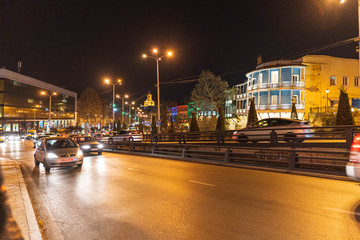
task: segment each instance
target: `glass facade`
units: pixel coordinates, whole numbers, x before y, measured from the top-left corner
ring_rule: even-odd
[[[72,124],[75,119],[76,103],[76,93],[71,92],[73,97],[55,90],[60,90],[62,89],[44,82],[44,88],[13,80],[6,78],[0,78],[0,127],[6,131],[4,132],[25,132],[29,129],[34,128],[43,128],[48,122],[49,117],[50,99],[49,95],[41,95],[41,91],[51,92],[55,92],[58,94],[51,97],[51,111],[52,127],[64,127]],[[25,76],[5,70],[10,74],[20,77],[29,78]],[[50,86],[54,86],[54,90],[49,91],[45,88]],[[39,86],[39,80],[35,80]],[[65,93],[70,91],[63,89]]]

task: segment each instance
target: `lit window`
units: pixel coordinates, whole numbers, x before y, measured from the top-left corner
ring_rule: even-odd
[[[277,105],[278,103],[277,99],[277,95],[272,95],[271,98],[271,105]]]
[[[278,83],[279,74],[278,71],[275,71],[271,72],[271,83]]]
[[[348,77],[347,76],[343,76],[343,86],[347,86],[348,84]]]
[[[359,85],[359,77],[355,77],[354,80],[354,86],[358,87]]]
[[[298,82],[299,80],[299,75],[293,75],[292,79],[294,83],[295,82]]]
[[[34,103],[34,100],[32,99],[27,99],[27,102],[30,103]]]
[[[330,85],[335,85],[336,84],[336,80],[335,82],[336,79],[335,76],[331,76],[330,79]]]

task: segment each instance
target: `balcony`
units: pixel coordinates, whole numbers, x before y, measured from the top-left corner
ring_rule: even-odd
[[[258,84],[254,84],[252,87],[252,89],[257,89],[258,88]]]
[[[269,87],[269,83],[262,83],[260,84],[259,85],[260,90],[261,89],[268,88]]]
[[[264,110],[268,109],[269,105],[259,105],[259,110]]]
[[[270,105],[270,110],[277,110],[279,107],[279,105]]]
[[[305,107],[304,103],[299,103],[301,104],[295,104],[296,109],[301,109],[301,110],[305,109]]]
[[[282,109],[291,109],[291,104],[281,104],[280,107]]]

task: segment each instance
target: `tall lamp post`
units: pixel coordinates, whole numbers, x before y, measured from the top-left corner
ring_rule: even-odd
[[[358,4],[358,34],[359,40],[358,38],[359,46],[359,50],[358,48],[359,56],[359,77],[360,75],[360,0],[357,0]],[[340,0],[340,3],[344,3],[348,0]]]
[[[160,56],[158,56],[158,51],[157,49],[153,49],[153,54],[155,55],[151,56],[147,55],[148,54],[143,54],[143,58],[150,58],[155,60],[156,61],[157,69],[157,104],[157,108],[158,122],[160,122],[160,94],[159,77],[159,61],[161,61],[161,59],[167,56],[172,56],[172,52],[170,51],[168,51],[166,55]],[[158,126],[158,132],[160,132],[160,123]]]
[[[326,96],[326,103],[325,112],[327,112],[328,106],[328,97],[329,89],[325,89],[327,90],[325,91],[327,95]]]
[[[52,96],[56,96],[58,94],[55,92],[51,92],[47,93],[46,91],[42,91],[41,94],[41,95],[45,95],[49,96],[49,109],[48,124],[48,132],[50,132],[51,122],[51,108],[52,100]]]
[[[36,112],[37,108],[40,108],[42,106],[40,105],[35,105],[34,108],[34,130],[36,127],[35,123],[36,121]]]
[[[136,104],[135,103],[133,100],[130,104],[130,102],[128,103],[129,102],[124,103],[129,105],[129,110],[128,121],[129,127],[131,123],[130,119],[131,117],[131,106]]]
[[[122,80],[118,78],[116,82],[112,82],[112,80],[108,78],[107,78],[104,80],[106,84],[111,85],[112,85],[113,95],[112,113],[112,121],[113,131],[115,127],[115,88],[116,84],[122,85],[120,84],[122,84]]]
[[[125,113],[124,104],[125,104],[124,100],[130,97],[129,96],[128,94],[125,94],[121,99],[120,95],[116,95],[116,99],[117,98],[122,100],[121,117],[121,123],[122,125],[125,120]]]

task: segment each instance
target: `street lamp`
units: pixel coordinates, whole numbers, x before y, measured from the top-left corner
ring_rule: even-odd
[[[117,79],[117,80],[114,84],[111,79],[107,78],[104,80],[106,84],[111,85],[112,85],[113,91],[113,98],[112,111],[112,115],[113,129],[114,131],[115,125],[115,88],[116,84],[122,85],[120,84],[122,84],[122,80],[121,79]]]
[[[51,92],[47,93],[46,91],[42,91],[41,94],[41,95],[45,95],[49,96],[49,110],[48,125],[48,132],[50,132],[51,120],[51,110],[52,96],[56,96],[58,94],[55,92]]]
[[[359,35],[358,34],[359,47],[360,45],[360,0],[357,0],[358,4],[358,33]],[[359,48],[358,50],[359,54],[359,77],[360,75],[360,47]],[[346,2],[348,0],[340,0],[341,5],[342,4]]]
[[[37,108],[40,108],[42,106],[40,105],[35,105],[33,111],[34,109],[34,130],[36,126],[35,126],[36,112]]]
[[[131,120],[130,122],[131,114],[131,106],[136,104],[135,103],[133,100],[130,104],[130,101],[129,103],[127,102],[124,104],[129,104],[129,110],[128,121],[130,127]]]
[[[327,90],[325,91],[327,95],[326,98],[326,105],[325,112],[327,112],[328,104],[328,97],[329,89],[325,89]]]
[[[120,95],[116,95],[116,98],[121,99],[122,99],[122,103],[121,114],[121,124],[123,124],[125,118],[124,114],[125,116],[124,104],[124,100],[130,97],[128,96],[130,95],[125,94],[124,97],[121,98]]]
[[[160,122],[160,94],[159,77],[159,62],[162,58],[167,56],[170,57],[172,56],[172,52],[170,51],[166,52],[168,53],[164,55],[159,57],[158,54],[158,49],[153,49],[153,52],[154,56],[150,56],[146,54],[143,54],[143,58],[150,58],[155,60],[157,65],[157,101],[157,108],[158,122]],[[160,132],[160,123],[158,127],[158,132]]]

